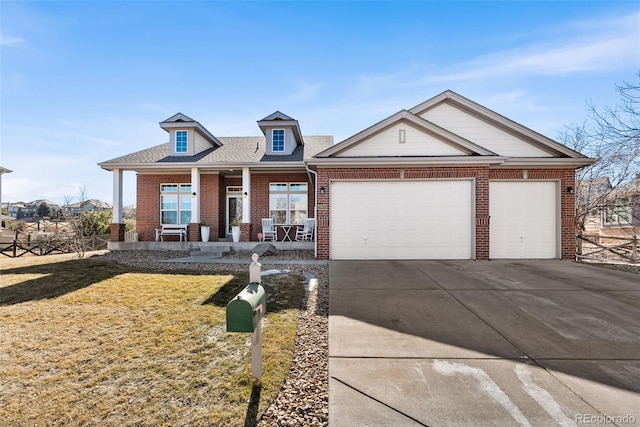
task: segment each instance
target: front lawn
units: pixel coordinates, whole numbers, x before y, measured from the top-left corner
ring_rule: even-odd
[[[225,303],[247,284],[248,273],[141,271],[95,257],[79,260],[67,255],[0,260],[0,420],[9,425],[244,425],[247,417],[253,418],[257,405],[258,417],[276,396],[288,373],[294,348],[298,313],[304,294],[302,277],[290,275],[267,276],[263,279],[269,298],[263,338],[263,388],[251,400],[249,334],[226,333],[225,324]]]

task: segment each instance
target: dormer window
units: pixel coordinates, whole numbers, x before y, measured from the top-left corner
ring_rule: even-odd
[[[284,129],[274,129],[272,132],[272,152],[285,152],[285,133]]]
[[[184,130],[179,130],[181,131],[176,131],[175,142],[175,152],[178,153],[187,153],[188,149],[188,131]]]

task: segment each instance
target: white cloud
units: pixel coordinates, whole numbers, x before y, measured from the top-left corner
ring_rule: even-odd
[[[567,30],[573,34],[564,40],[554,40],[485,55],[466,62],[455,65],[445,72],[425,79],[430,82],[444,82],[485,79],[516,75],[520,77],[528,75],[558,75],[594,71],[609,71],[629,66],[636,68],[640,46],[640,30],[636,23],[640,20],[640,12],[615,19],[609,19],[569,24]]]
[[[16,47],[21,45],[26,42],[23,38],[19,37],[0,35],[0,46]]]
[[[544,28],[532,33],[538,37],[542,34],[553,34],[544,40],[538,39],[529,41],[515,48],[491,52],[473,58],[448,65],[438,65],[433,63],[411,64],[401,69],[385,73],[362,75],[358,77],[353,94],[359,96],[365,96],[378,94],[427,88],[432,91],[444,90],[453,82],[486,82],[491,79],[495,80],[513,77],[520,79],[533,76],[565,75],[588,72],[604,72],[629,68],[636,69],[638,65],[638,54],[640,50],[640,11],[632,14],[613,18],[604,18],[599,20],[570,22],[559,28]]]

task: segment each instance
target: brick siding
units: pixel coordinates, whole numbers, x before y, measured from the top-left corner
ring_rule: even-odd
[[[450,179],[471,178],[475,179],[475,258],[481,260],[489,259],[489,229],[490,225],[489,208],[489,181],[493,179],[504,179],[523,180],[523,169],[490,169],[486,167],[432,167],[428,168],[360,168],[356,169],[336,168],[318,168],[318,187],[325,190],[319,192],[317,223],[318,255],[319,259],[330,259],[330,180],[414,179]],[[561,180],[561,255],[563,259],[574,259],[575,253],[574,194],[566,191],[567,186],[575,188],[575,174],[573,169],[528,169],[528,180]]]

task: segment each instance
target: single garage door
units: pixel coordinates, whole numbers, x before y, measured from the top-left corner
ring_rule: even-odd
[[[473,184],[471,180],[451,180],[403,181],[336,181],[332,183],[330,194],[331,227],[330,236],[330,252],[333,259],[472,259]]]
[[[538,259],[558,258],[558,194],[556,182],[522,181],[518,182],[508,181],[491,181],[489,187],[490,213],[490,258],[495,259],[523,258]]]

